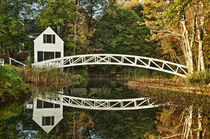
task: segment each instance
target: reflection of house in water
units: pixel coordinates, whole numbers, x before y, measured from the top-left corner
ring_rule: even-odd
[[[33,104],[28,104],[26,107],[29,109],[33,109],[33,114],[32,118],[45,132],[49,133],[63,118],[63,105],[51,103],[48,102],[50,101],[45,101],[45,99],[40,98],[36,98],[35,100],[34,98]]]

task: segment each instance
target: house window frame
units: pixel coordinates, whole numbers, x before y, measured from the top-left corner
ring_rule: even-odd
[[[55,44],[55,34],[43,34],[43,43],[46,44]]]

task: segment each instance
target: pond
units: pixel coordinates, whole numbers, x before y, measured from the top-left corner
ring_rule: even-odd
[[[101,99],[115,99],[138,98],[139,96],[137,91],[129,89],[127,85],[128,79],[122,77],[118,78],[94,77],[90,77],[82,80],[80,82],[73,85],[37,93],[29,100],[23,104],[13,104],[1,110],[1,113],[9,112],[11,114],[5,114],[0,119],[2,123],[0,129],[1,133],[0,134],[2,138],[59,138],[57,137],[66,138],[87,138],[91,139],[116,138],[126,139],[131,138],[144,138],[148,134],[156,135],[158,133],[156,127],[156,114],[158,110],[156,108],[126,111],[108,111],[104,110],[100,111],[96,110],[80,109],[65,106],[55,102],[56,98],[60,95],[88,98]],[[54,99],[52,101],[48,100],[49,96]]]

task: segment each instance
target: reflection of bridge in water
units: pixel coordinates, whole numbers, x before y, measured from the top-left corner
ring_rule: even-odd
[[[45,101],[53,103],[58,104],[65,106],[76,108],[88,109],[93,110],[129,110],[146,109],[151,108],[158,107],[158,105],[155,105],[154,102],[151,101],[150,98],[141,98],[123,99],[92,99],[86,98],[74,97],[66,95],[61,95],[59,94],[57,98],[51,99],[50,98],[46,99],[45,100]]]
[[[63,118],[63,106],[85,109],[96,110],[131,110],[146,109],[158,107],[158,105],[156,105],[148,98],[123,99],[91,99],[75,97],[70,96],[61,94],[57,94],[52,96],[40,97],[42,96],[35,98],[34,99],[32,104],[28,104],[26,105],[26,109],[33,109],[33,115],[32,119],[46,132],[49,133]],[[59,91],[59,93],[63,92]]]
[[[171,62],[168,62],[168,61],[151,58],[146,57],[129,55],[115,54],[88,54],[84,55],[80,55],[70,56],[59,58],[44,61],[35,63],[34,62],[33,66],[38,67],[47,67],[60,68],[76,66],[91,65],[117,65],[128,66],[137,67],[155,70],[172,74],[183,77],[186,77],[187,73],[187,70],[185,66]]]

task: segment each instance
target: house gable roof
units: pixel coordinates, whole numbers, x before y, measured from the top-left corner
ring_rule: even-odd
[[[55,31],[51,29],[53,28],[49,27],[43,31],[34,41],[35,43],[37,39],[38,41],[38,38],[43,36],[44,33],[49,34],[55,34],[60,41],[65,42],[54,32]]]

